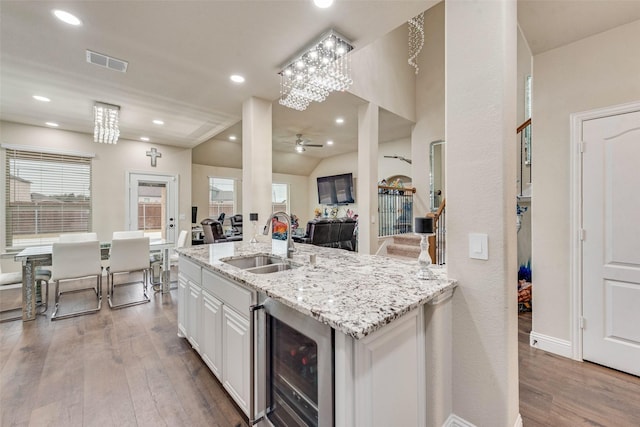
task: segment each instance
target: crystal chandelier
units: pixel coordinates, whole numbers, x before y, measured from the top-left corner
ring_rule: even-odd
[[[119,106],[98,102],[94,103],[94,142],[113,144],[117,143],[120,134],[119,127],[119,114],[120,108]]]
[[[324,34],[314,43],[300,53],[284,67],[279,73],[281,77],[281,97],[279,103],[284,106],[301,111],[305,110],[311,101],[323,102],[331,91],[345,91],[353,82],[350,76],[350,59],[348,54],[353,48],[350,42],[337,32],[331,30]]]
[[[412,18],[408,21],[409,31],[409,54],[408,63],[415,68],[415,73],[417,76],[419,69],[416,59],[424,45],[424,12]]]

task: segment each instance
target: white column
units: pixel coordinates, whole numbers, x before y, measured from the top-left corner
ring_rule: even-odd
[[[358,170],[357,183],[358,225],[358,252],[365,254],[375,254],[378,248],[378,223],[377,186],[378,164],[378,143],[379,109],[376,104],[369,103],[358,108]]]
[[[512,0],[445,1],[447,188],[447,264],[449,276],[460,281],[453,300],[453,353],[452,375],[453,413],[471,423],[480,426],[514,426],[518,422],[519,412],[517,338],[516,185],[516,146],[513,142],[516,129],[516,71],[517,3]],[[488,260],[470,259],[469,233],[488,234]]]
[[[258,213],[258,233],[262,232],[262,227],[271,213],[272,207],[272,102],[253,97],[243,102],[242,145],[242,178],[243,241],[249,241],[254,235],[253,225],[249,220],[249,213]]]

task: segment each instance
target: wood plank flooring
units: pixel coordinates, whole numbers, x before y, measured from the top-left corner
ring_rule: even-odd
[[[531,330],[531,313],[519,314],[519,343],[520,411],[525,427],[551,426],[556,427],[590,426],[635,427],[640,426],[640,378],[588,362],[578,362],[542,351],[529,346],[529,334]]]
[[[173,291],[166,295],[155,293],[150,303],[111,311],[104,297],[102,310],[98,313],[51,322],[48,317],[40,316],[33,322],[14,321],[0,324],[0,426],[203,426],[224,427],[247,426],[244,415],[237,409],[220,384],[185,339],[177,337],[177,294]]]
[[[176,292],[167,295],[153,294],[151,303],[110,311],[105,298],[102,310],[97,314],[51,322],[48,317],[40,316],[35,321],[24,323],[17,321],[0,324],[0,426],[192,426],[247,427],[246,419],[186,340],[177,336],[177,309]],[[640,378],[589,363],[580,363],[531,348],[528,343],[531,326],[531,314],[521,314],[519,324],[520,410],[525,427],[600,426],[622,427],[640,426]]]

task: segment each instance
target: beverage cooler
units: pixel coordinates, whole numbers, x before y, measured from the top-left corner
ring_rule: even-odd
[[[261,426],[285,427],[310,426],[334,426],[333,359],[333,331],[330,327],[302,314],[280,302],[260,294],[258,304],[253,307],[252,320],[257,321],[257,325],[252,328],[254,336],[254,381],[253,394],[258,396],[256,408],[251,418],[258,417],[254,422]]]

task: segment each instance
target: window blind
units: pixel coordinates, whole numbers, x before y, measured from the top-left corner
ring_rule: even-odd
[[[5,178],[6,210],[6,248],[13,248],[48,244],[57,241],[59,234],[73,232],[89,232],[91,227],[91,158],[78,155],[19,150],[6,148]]]

